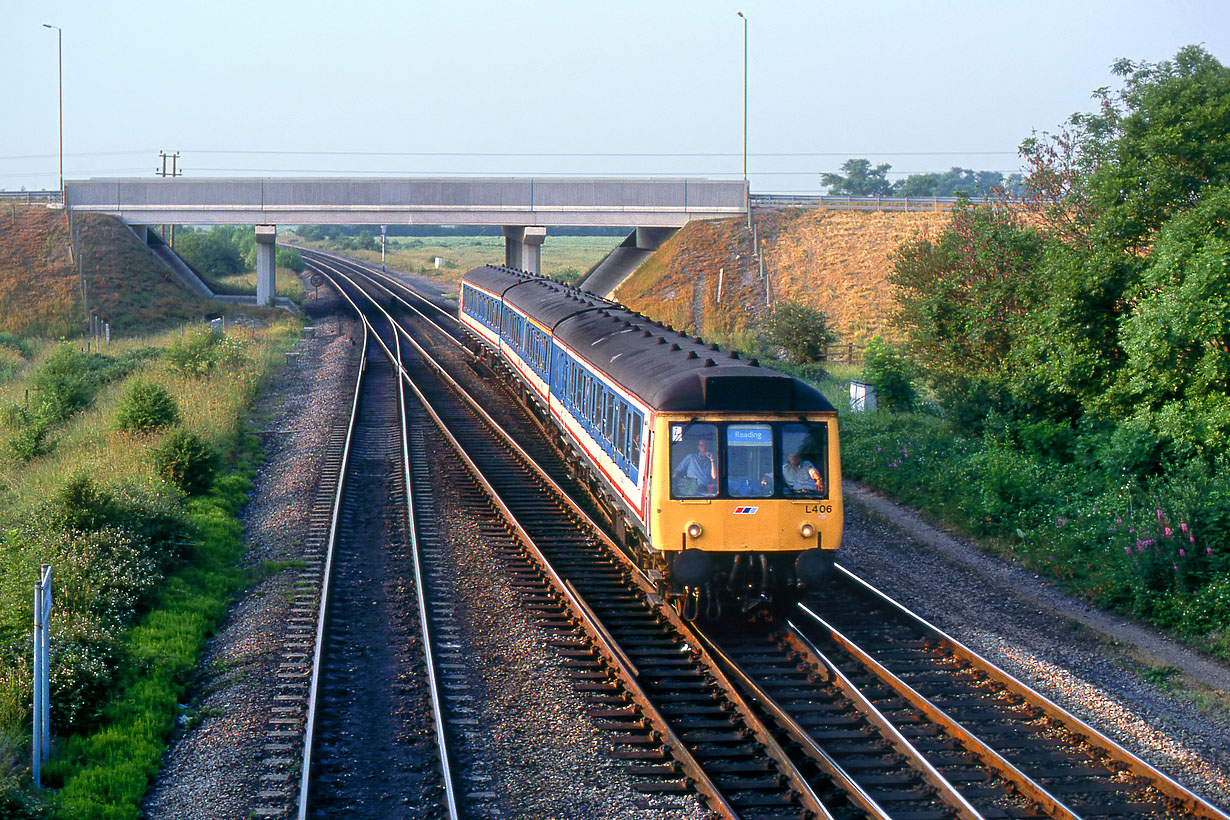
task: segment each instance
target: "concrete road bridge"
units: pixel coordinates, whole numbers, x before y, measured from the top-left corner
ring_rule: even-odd
[[[726,218],[744,214],[748,200],[744,182],[701,179],[520,178],[326,179],[257,178],[168,179],[112,178],[64,182],[65,206],[74,211],[113,214],[132,226],[237,224],[255,226],[258,244],[257,303],[268,304],[273,296],[274,256],[277,225],[331,224],[390,225],[502,225],[506,243],[505,263],[512,267],[539,272],[541,247],[551,226],[622,226],[636,229],[625,244],[648,252],[672,232],[692,220]]]

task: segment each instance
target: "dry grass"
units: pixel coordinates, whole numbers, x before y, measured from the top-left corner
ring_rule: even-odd
[[[57,338],[78,336],[86,326],[77,266],[70,258],[67,229],[64,212],[37,205],[28,206],[11,204],[0,209],[0,328],[25,337]],[[77,214],[80,246],[90,308],[111,325],[113,334],[126,334],[150,327],[164,327],[200,316],[214,308],[212,303],[187,293],[118,219],[92,214]]]
[[[743,219],[690,223],[615,292],[620,301],[673,327],[715,339],[736,339],[755,330],[767,312],[766,290],[770,287],[776,299],[801,301],[824,311],[836,328],[842,344],[852,344],[857,351],[875,334],[897,337],[889,322],[894,303],[889,279],[891,253],[905,241],[938,232],[949,218],[944,212],[858,212],[794,209],[755,214],[764,260],[764,278],[752,251],[752,240]],[[721,303],[717,298],[719,278],[722,286]]]

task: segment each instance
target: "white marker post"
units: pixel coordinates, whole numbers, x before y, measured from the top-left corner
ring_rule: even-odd
[[[41,788],[41,765],[49,756],[49,621],[52,605],[51,567],[43,564],[40,581],[35,584],[34,602],[33,711],[33,780],[36,788]]]

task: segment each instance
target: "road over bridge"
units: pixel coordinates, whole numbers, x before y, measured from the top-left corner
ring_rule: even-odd
[[[272,297],[273,253],[277,225],[327,224],[416,225],[500,225],[506,238],[506,264],[526,270],[538,271],[541,245],[551,226],[624,226],[637,229],[637,236],[660,236],[661,232],[644,229],[678,228],[693,220],[731,217],[745,213],[747,195],[744,182],[701,179],[520,178],[326,179],[257,178],[168,179],[115,178],[65,181],[65,203],[71,210],[112,214],[133,225],[180,224],[234,224],[258,226],[258,302],[264,304]]]

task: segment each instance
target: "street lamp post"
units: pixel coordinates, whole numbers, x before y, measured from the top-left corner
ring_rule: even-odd
[[[743,179],[745,186],[745,205],[747,213],[749,231],[751,228],[750,191],[747,169],[747,89],[748,85],[747,80],[747,17],[740,11],[736,11],[737,15],[743,20],[744,37],[743,62]]]
[[[64,188],[63,181],[63,106],[62,83],[62,31],[60,27],[49,24],[41,24],[47,28],[57,30],[59,111],[59,185],[62,196]]]

